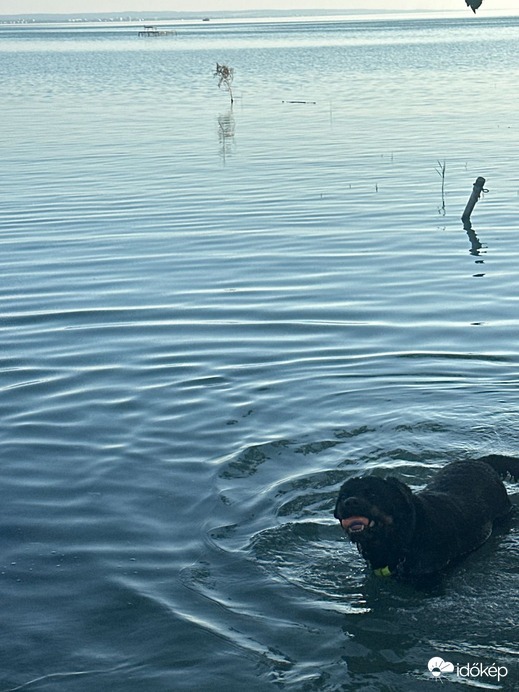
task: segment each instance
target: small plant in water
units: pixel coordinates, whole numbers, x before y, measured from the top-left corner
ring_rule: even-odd
[[[233,104],[232,82],[234,77],[234,69],[224,64],[216,63],[216,70],[213,75],[219,79],[218,86],[220,88],[224,87],[228,91],[230,95],[231,104]]]

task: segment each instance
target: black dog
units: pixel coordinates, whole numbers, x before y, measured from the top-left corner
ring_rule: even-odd
[[[458,558],[474,550],[488,539],[495,523],[506,518],[511,512],[512,506],[501,478],[509,474],[519,480],[519,459],[496,455],[491,455],[477,460],[459,461],[447,464],[421,492],[414,494],[407,485],[392,476],[385,479],[373,476],[351,478],[342,485],[336,505],[334,515],[378,576],[393,575],[411,579],[436,573]]]

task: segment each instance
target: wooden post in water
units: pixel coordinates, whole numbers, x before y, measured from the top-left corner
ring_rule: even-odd
[[[481,177],[478,177],[473,185],[473,190],[461,218],[465,226],[470,226],[470,217],[474,207],[480,196],[484,188],[485,178]]]

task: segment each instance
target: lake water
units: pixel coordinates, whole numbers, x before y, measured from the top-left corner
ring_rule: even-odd
[[[426,667],[433,655],[458,664],[501,665],[508,669],[507,678],[441,676],[448,685],[517,689],[519,682],[519,522],[491,540],[436,586],[421,590],[372,576],[331,515],[338,487],[348,477],[366,472],[393,473],[418,490],[447,461],[492,452],[519,453],[519,110],[519,18],[465,14],[458,17],[178,23],[176,36],[138,38],[138,25],[45,25],[0,27],[2,87],[1,150],[1,324],[0,691],[124,692],[314,690],[378,692],[439,689]],[[485,176],[487,191],[472,213],[471,232],[459,220],[476,177]],[[213,75],[216,61],[234,66],[234,106]]]

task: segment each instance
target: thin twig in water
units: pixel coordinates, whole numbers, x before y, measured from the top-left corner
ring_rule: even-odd
[[[444,215],[446,214],[445,195],[445,181],[446,163],[444,159],[443,164],[439,159],[438,162],[438,168],[435,168],[436,172],[440,175],[442,181],[441,185],[441,189],[442,203],[438,210],[440,214]]]

